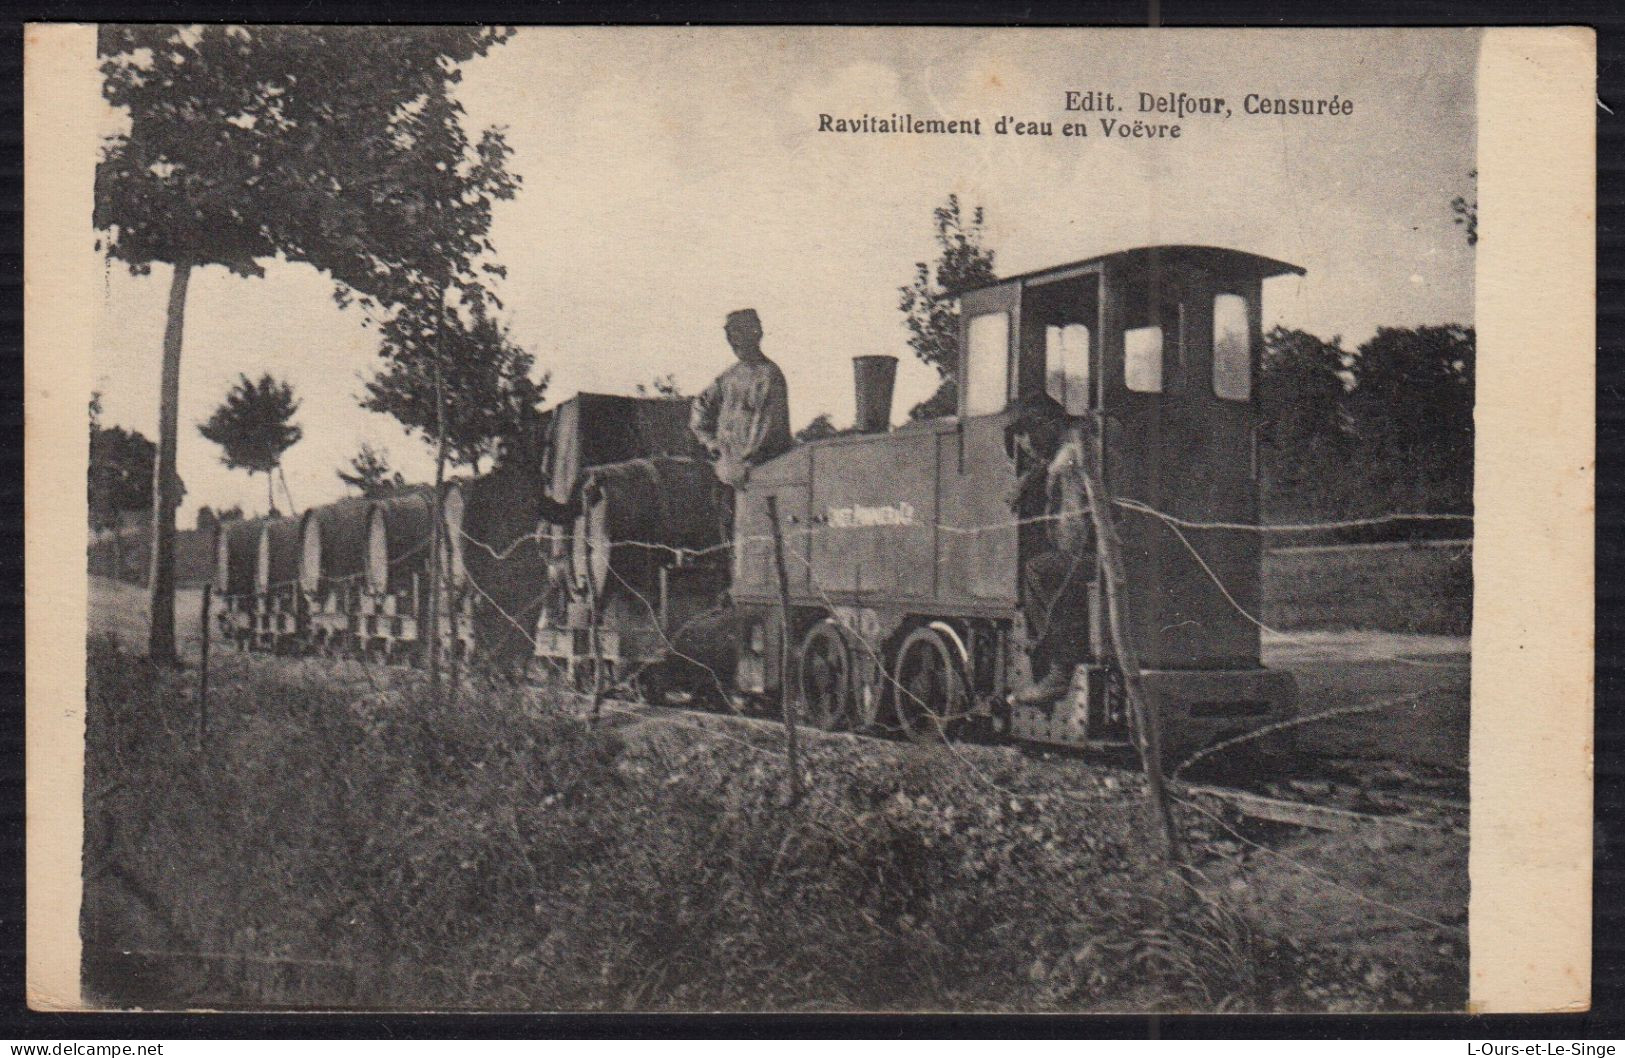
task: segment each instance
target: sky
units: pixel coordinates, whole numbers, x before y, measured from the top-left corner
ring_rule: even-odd
[[[852,420],[852,356],[881,353],[900,357],[894,420],[935,388],[935,375],[910,353],[897,290],[933,252],[931,212],[950,192],[986,211],[986,241],[1005,275],[1150,243],[1201,243],[1248,250],[1304,266],[1307,276],[1275,279],[1265,286],[1265,320],[1358,344],[1380,327],[1472,322],[1473,258],[1449,201],[1473,190],[1477,32],[1469,30],[1140,30],[528,28],[468,68],[459,90],[471,129],[504,126],[522,188],[494,213],[493,242],[509,277],[498,286],[514,336],[550,375],[549,405],[581,391],[624,392],[667,373],[692,394],[733,361],[721,331],[727,311],[755,306],[767,331],[762,347],[786,372],[794,427],[826,411],[841,425]],[[331,281],[307,266],[270,262],[265,278],[243,279],[214,266],[194,272],[187,307],[181,386],[179,468],[189,490],[180,518],[188,527],[199,504],[264,511],[265,481],[226,468],[197,429],[240,373],[286,377],[301,398],[304,437],[284,458],[289,490],[301,509],[345,494],[335,473],[367,440],[416,481],[433,476],[431,451],[388,418],[360,410],[356,397],[378,363],[376,335],[333,301]],[[118,262],[102,262],[93,383],[103,393],[104,419],[156,437],[158,378],[169,268],[131,277]],[[983,118],[982,137],[818,133],[819,114]],[[1123,118],[1181,124],[1180,139],[1119,139],[1100,136],[1099,115],[1065,112],[1066,91],[1112,91]],[[1337,117],[1245,116],[1246,94],[1354,100],[1353,114]],[[1139,93],[1225,97],[1231,118],[1138,114]],[[1053,122],[1055,137],[994,136],[998,116]],[[1087,121],[1088,138],[1060,137],[1062,123]],[[95,244],[87,205],[84,244]]]

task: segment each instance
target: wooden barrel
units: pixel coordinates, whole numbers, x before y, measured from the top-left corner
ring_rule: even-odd
[[[348,498],[326,506],[307,511],[300,523],[300,585],[307,595],[323,594],[342,582],[364,574],[368,555],[368,520],[373,501],[363,498]]]
[[[592,469],[583,496],[583,512],[577,519],[572,567],[578,582],[585,584],[590,576],[600,594],[616,579],[627,581],[641,592],[652,586],[651,573],[660,566],[674,564],[678,550],[694,552],[714,548],[722,542],[715,502],[714,473],[705,463],[682,457],[655,456]]]
[[[431,546],[430,527],[432,517],[430,489],[419,489],[372,502],[368,513],[365,569],[367,588],[373,593],[396,592],[410,589],[427,568]]]
[[[250,594],[256,588],[259,541],[263,519],[226,521],[217,525],[214,536],[215,560],[213,579],[214,589],[217,593],[232,597]]]
[[[277,518],[263,521],[260,526],[257,548],[254,587],[260,593],[285,588],[296,582],[299,572],[300,542],[300,520],[295,518]]]

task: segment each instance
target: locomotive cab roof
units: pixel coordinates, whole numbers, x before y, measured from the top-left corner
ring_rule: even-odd
[[[1121,265],[1131,269],[1140,269],[1162,264],[1180,268],[1194,267],[1210,272],[1246,275],[1261,279],[1284,275],[1304,275],[1305,268],[1265,256],[1221,247],[1184,244],[1166,244],[1127,249],[1037,269],[966,288],[963,293],[1014,284],[1032,285],[1105,270],[1109,266]]]

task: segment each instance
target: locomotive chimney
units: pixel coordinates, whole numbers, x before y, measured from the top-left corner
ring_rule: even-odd
[[[897,357],[885,355],[866,355],[853,358],[854,370],[856,411],[854,427],[860,433],[876,433],[889,431]]]

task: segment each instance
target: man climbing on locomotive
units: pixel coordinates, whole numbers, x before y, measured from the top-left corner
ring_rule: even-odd
[[[1074,667],[1089,658],[1089,590],[1095,575],[1096,547],[1087,494],[1082,477],[1082,429],[1069,421],[1062,406],[1045,393],[1024,397],[1009,431],[1017,449],[1018,481],[1009,498],[1011,508],[1024,524],[1022,538],[1032,540],[1034,552],[1022,565],[1022,605],[1029,638],[1029,657],[1034,681],[1010,694],[1011,705],[1044,706],[1060,700],[1069,688]]]
[[[718,483],[717,503],[722,513],[724,536],[731,535],[734,490],[746,486],[751,468],[787,451],[792,446],[786,382],[781,369],[761,351],[763,329],[756,311],[748,308],[728,314],[724,333],[738,361],[724,372],[693,402],[689,430],[712,456]]]

